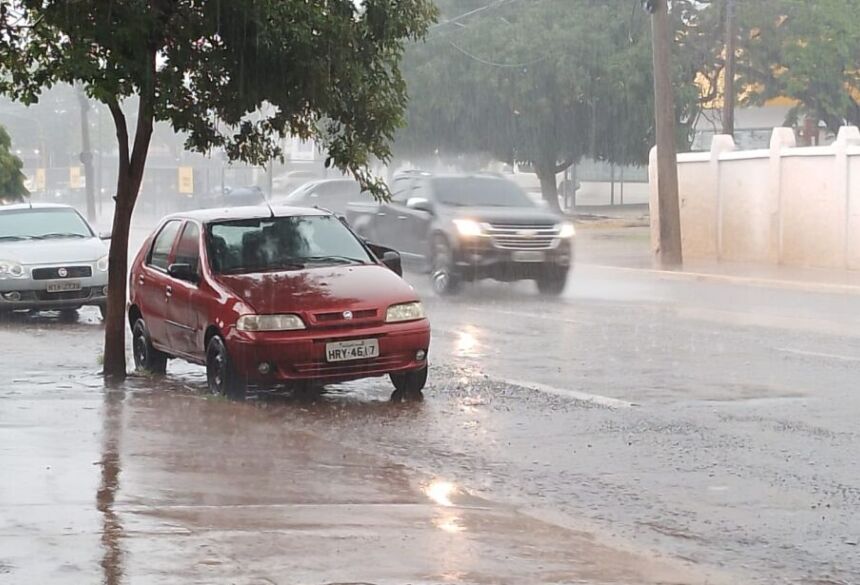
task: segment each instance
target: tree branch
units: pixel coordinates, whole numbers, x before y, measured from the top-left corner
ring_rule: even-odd
[[[147,73],[150,79],[141,87],[134,141],[130,161],[129,170],[133,185],[139,185],[143,175],[153,130],[153,121],[156,66],[155,65],[155,48],[153,47],[147,57]]]
[[[130,160],[129,155],[129,138],[127,124],[125,116],[116,98],[114,97],[107,101],[107,105],[113,118],[116,130],[119,149],[120,164],[120,168],[128,168]]]
[[[567,159],[563,159],[563,163],[557,164],[554,168],[556,174],[564,171],[571,166],[575,162],[571,157]]]

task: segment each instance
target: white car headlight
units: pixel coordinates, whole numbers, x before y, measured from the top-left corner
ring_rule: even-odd
[[[559,232],[559,237],[564,238],[570,238],[574,236],[576,232],[573,223],[569,222],[563,222],[556,226]]]
[[[291,314],[285,314],[283,315],[245,315],[238,318],[236,327],[239,331],[254,332],[289,331],[305,329],[305,325],[299,316]]]
[[[97,271],[106,272],[108,269],[109,261],[109,257],[106,255],[99,259],[96,264]]]
[[[386,323],[418,320],[424,318],[424,312],[422,302],[413,302],[393,305],[388,308],[386,314]]]
[[[470,237],[481,236],[483,232],[480,224],[474,220],[462,219],[455,219],[453,221],[460,235],[466,237]]]
[[[21,263],[13,261],[0,260],[0,280],[5,279],[18,279],[26,277],[26,271]]]

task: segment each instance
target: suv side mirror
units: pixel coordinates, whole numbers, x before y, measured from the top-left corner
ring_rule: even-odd
[[[112,238],[112,232],[110,231],[103,231],[105,232],[100,232],[98,235],[99,239],[104,240],[111,240]]]
[[[423,197],[410,197],[406,203],[406,207],[416,210],[425,212],[432,215],[434,212],[434,208],[432,203],[427,199]]]
[[[179,280],[195,283],[199,281],[199,276],[195,270],[193,270],[191,265],[186,263],[175,263],[168,266],[168,275]]]

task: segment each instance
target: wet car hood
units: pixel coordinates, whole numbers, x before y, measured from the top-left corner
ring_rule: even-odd
[[[93,263],[107,254],[107,246],[99,239],[94,237],[86,239],[80,239],[68,238],[44,240],[0,241],[0,259],[14,261],[29,265],[56,264]]]
[[[537,207],[464,207],[449,206],[445,207],[447,214],[454,218],[472,219],[477,221],[490,223],[497,222],[503,223],[508,222],[531,224],[556,223],[563,221],[561,217],[551,211]]]
[[[302,313],[306,311],[349,310],[357,308],[384,308],[392,304],[418,300],[413,288],[388,268],[378,264],[346,266],[326,266],[279,272],[233,275],[219,275],[216,279],[247,303],[259,314]]]

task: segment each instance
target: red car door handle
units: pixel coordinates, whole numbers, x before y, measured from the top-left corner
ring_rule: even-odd
[[[167,297],[171,297],[172,295],[172,288],[171,286],[167,286],[165,290],[165,293]]]
[[[143,275],[141,273],[138,277],[138,283],[139,285],[143,285],[145,281],[145,279]]]

